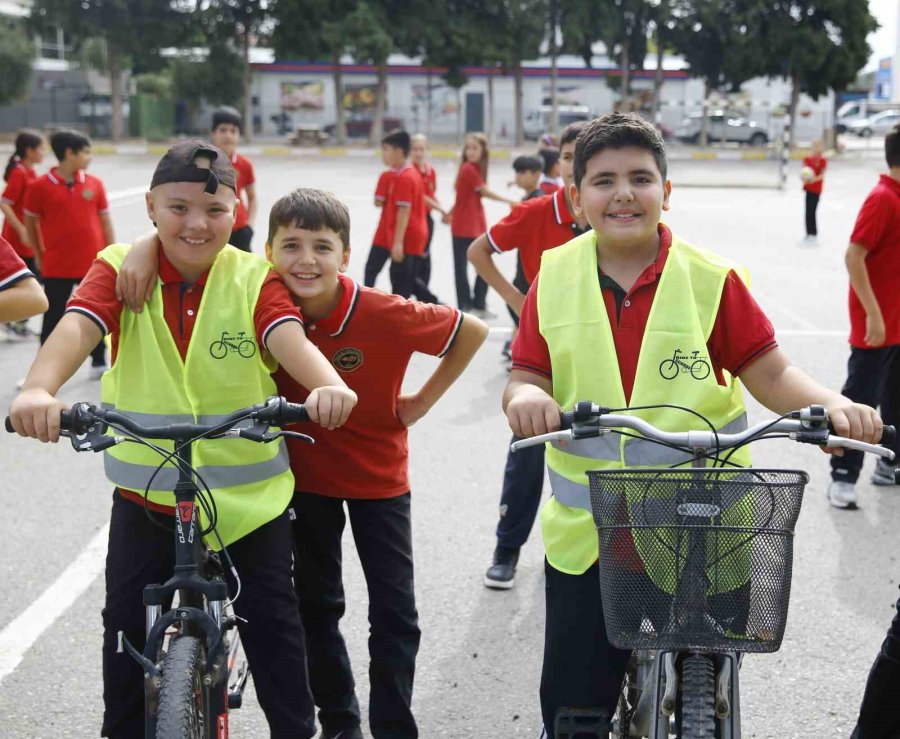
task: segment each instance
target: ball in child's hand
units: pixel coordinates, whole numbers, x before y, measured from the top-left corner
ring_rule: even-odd
[[[803,182],[810,182],[815,176],[815,172],[812,167],[804,166],[800,171],[800,177]]]

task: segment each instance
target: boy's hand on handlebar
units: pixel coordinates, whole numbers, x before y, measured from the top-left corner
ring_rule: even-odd
[[[506,411],[510,428],[517,437],[526,438],[560,430],[560,407],[553,398],[541,389],[535,386],[525,387],[523,386],[509,402]]]
[[[353,391],[344,386],[323,386],[312,390],[304,404],[311,420],[329,430],[336,429],[345,423],[351,411],[357,402],[357,396]]]
[[[853,439],[877,445],[881,438],[883,427],[882,419],[874,409],[868,406],[850,401],[844,397],[842,401],[832,406],[826,406],[831,424],[834,430],[834,435]],[[825,452],[840,456],[845,452],[842,448],[825,448]]]
[[[11,422],[16,432],[23,436],[39,439],[43,442],[57,442],[60,434],[60,412],[66,410],[68,406],[44,390],[36,388],[22,391],[15,399],[10,407],[9,414]]]

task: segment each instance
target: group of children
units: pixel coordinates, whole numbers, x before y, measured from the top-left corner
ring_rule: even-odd
[[[452,223],[459,309],[362,287],[345,276],[351,252],[348,208],[332,195],[310,188],[282,196],[270,212],[265,261],[229,246],[240,183],[232,153],[197,139],[174,145],[158,164],[147,197],[147,212],[157,231],[131,247],[113,243],[92,261],[9,410],[17,432],[46,441],[58,440],[61,403],[54,395],[105,335],[111,337],[112,369],[103,376],[102,399],[125,412],[193,415],[226,412],[243,400],[277,393],[306,404],[319,426],[314,448],[288,442],[250,485],[231,485],[226,475],[212,492],[221,500],[219,521],[245,590],[235,606],[259,697],[273,737],[312,737],[316,705],[325,737],[360,738],[360,716],[347,652],[338,626],[345,607],[341,576],[341,535],[348,515],[369,591],[370,727],[375,738],[418,736],[410,702],[419,636],[413,586],[407,432],[456,380],[484,340],[488,329],[477,317],[479,292],[460,287],[469,260],[520,319],[503,405],[515,439],[559,429],[560,412],[582,398],[626,408],[671,402],[700,408],[718,429],[747,423],[741,385],[777,414],[815,403],[827,407],[836,434],[877,443],[883,423],[874,410],[827,389],[791,364],[776,343],[773,327],[750,293],[738,265],[683,242],[660,219],[671,204],[665,146],[657,130],[636,115],[616,113],[565,129],[557,157],[564,187],[516,205],[509,215],[490,229],[477,216],[481,197],[497,197],[486,188],[487,144],[479,135],[467,138],[454,207],[443,216]],[[595,446],[550,447],[545,453],[553,494],[540,515],[546,552],[546,623],[540,696],[545,735],[554,738],[558,716],[578,707],[613,711],[629,655],[606,642],[597,569],[598,543],[589,508],[586,469],[625,467],[625,439],[611,455]],[[140,504],[154,468],[136,451],[108,474],[114,486],[104,614],[104,736],[139,737],[143,720],[141,669],[114,647],[120,630],[138,647],[143,643],[142,586],[171,572],[171,538],[147,522]],[[381,248],[392,261],[393,281],[409,295],[421,274],[428,234],[426,207],[443,210],[419,173],[404,166],[413,141],[397,132],[385,138],[383,156],[392,173],[382,192],[387,223]],[[486,585],[511,588],[518,554],[539,507],[545,451],[508,459],[497,545]],[[16,320],[43,307],[26,266],[15,261],[0,293],[0,320]],[[707,353],[714,371],[700,381],[687,373],[668,381],[655,372],[660,360],[679,348]],[[224,328],[254,338],[258,352],[215,359],[203,350]],[[443,358],[417,393],[401,394],[403,375],[415,351]],[[885,680],[896,679],[893,641],[870,679],[871,710],[884,710]],[[522,281],[510,283],[493,264],[492,253],[515,249],[521,258]],[[659,426],[685,431],[690,418],[661,408],[637,413]],[[239,440],[199,442],[214,445],[233,443],[239,463],[255,468],[262,453]],[[151,487],[150,506],[172,515],[172,493]],[[541,183],[522,176],[527,193]],[[517,174],[537,171],[520,161]]]

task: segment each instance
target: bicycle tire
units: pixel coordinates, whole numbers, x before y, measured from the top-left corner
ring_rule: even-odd
[[[681,692],[681,730],[678,739],[715,739],[715,672],[712,657],[704,654],[691,654],[682,659],[680,684]]]
[[[631,735],[630,729],[631,719],[640,694],[640,690],[637,685],[637,672],[635,659],[632,653],[626,670],[619,696],[613,722],[611,722],[610,739],[628,739]]]
[[[691,365],[690,371],[693,378],[697,380],[701,380],[705,379],[710,375],[711,371],[710,365],[704,360],[696,360]],[[696,367],[697,371],[694,371]]]
[[[172,639],[163,666],[157,720],[156,739],[202,739],[207,735],[205,723],[208,718],[208,690],[202,685],[205,660],[205,649],[197,637],[181,635]]]
[[[211,344],[209,350],[211,356],[216,359],[222,359],[228,354],[228,348],[223,341],[216,341]]]
[[[667,380],[673,380],[678,376],[679,372],[678,364],[672,359],[661,361],[659,368],[659,372],[662,377]]]
[[[238,345],[238,352],[241,357],[246,358],[251,358],[255,355],[256,351],[256,346],[254,342],[250,340],[243,340]],[[249,348],[249,353],[245,352],[245,348]]]

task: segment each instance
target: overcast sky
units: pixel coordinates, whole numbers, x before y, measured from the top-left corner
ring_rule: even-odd
[[[870,11],[880,24],[880,28],[875,33],[870,35],[868,40],[873,52],[866,69],[870,70],[875,68],[880,59],[886,57],[893,57],[895,49],[897,35],[898,7],[900,0],[869,0]]]

